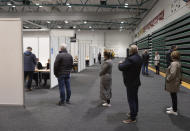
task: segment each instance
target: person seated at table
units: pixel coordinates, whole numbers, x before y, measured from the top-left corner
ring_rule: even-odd
[[[39,72],[35,72],[33,75],[33,79],[34,79],[37,87],[39,87],[39,85],[41,82],[41,73]],[[35,70],[39,70],[43,69],[43,67],[40,61],[39,62],[39,58],[36,58],[36,60],[37,64],[35,68],[37,69]]]
[[[50,73],[46,72],[48,73],[44,73],[43,75],[44,81],[44,85],[42,86],[46,86],[47,84],[47,80],[50,79]],[[49,70],[50,68],[50,59],[48,59],[48,63],[46,65],[46,70]]]
[[[43,67],[41,63],[40,61],[39,63],[39,58],[36,58],[37,64],[37,68],[38,70],[43,69]]]
[[[35,80],[36,86],[37,87],[39,87],[39,85],[41,82],[42,81],[41,74],[39,71],[38,73],[37,70],[39,70],[43,69],[42,63],[39,61],[39,58],[36,58],[36,62],[37,62],[35,69],[36,69],[36,72],[33,74],[33,79]]]

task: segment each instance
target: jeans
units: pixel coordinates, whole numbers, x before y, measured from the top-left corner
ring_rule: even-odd
[[[58,82],[60,94],[60,98],[62,103],[66,102],[65,101],[65,86],[66,88],[66,92],[67,94],[66,101],[69,102],[71,96],[70,81],[70,74],[64,74],[66,75],[62,75],[58,77]]]
[[[172,100],[172,105],[173,111],[177,112],[177,93],[170,93]]]
[[[31,89],[32,82],[33,76],[34,71],[24,71],[24,80],[26,83],[26,79],[28,76],[27,87],[29,89]]]
[[[130,114],[131,120],[136,120],[136,117],[139,109],[138,102],[138,87],[127,87],[127,94],[128,102],[130,110]]]
[[[142,68],[142,74],[147,74],[148,76],[148,63],[143,63]]]
[[[160,74],[159,71],[159,65],[158,65],[154,67],[156,68],[156,74]]]

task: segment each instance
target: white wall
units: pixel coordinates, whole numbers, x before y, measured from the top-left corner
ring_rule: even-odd
[[[150,34],[154,31],[155,31],[160,28],[176,19],[190,12],[190,8],[186,6],[186,3],[182,0],[159,0],[157,4],[155,6],[144,19],[140,24],[135,31],[135,33],[139,32],[139,30],[149,23],[152,19],[154,19],[162,10],[166,11],[163,13],[165,13],[164,20],[159,22],[160,23],[157,23],[154,27],[149,30],[147,30],[144,34],[139,37],[134,38],[134,41],[136,41],[140,39],[148,34]],[[173,2],[174,1],[178,1],[180,5],[180,9],[179,7],[175,12],[171,12],[171,6]]]
[[[0,34],[1,38],[0,57],[1,64],[0,73],[0,104],[17,105],[23,105],[24,103],[24,88],[23,73],[24,75],[23,68],[23,61],[22,42],[22,24],[20,19],[0,19]]]
[[[92,42],[92,46],[96,46],[97,47],[97,51],[95,52],[101,51],[103,54],[104,48],[110,49],[114,49],[117,53],[119,57],[126,57],[126,49],[132,42],[132,34],[127,31],[119,32],[121,31],[113,31],[109,30],[111,31],[83,31],[77,32],[77,39],[80,40],[91,40]]]
[[[50,57],[50,51],[49,36],[49,32],[40,31],[36,32],[38,31],[24,31],[23,34],[23,51],[25,51],[28,46],[30,46],[34,49],[33,50],[32,52],[36,55],[37,59],[38,57],[43,66],[46,66],[47,61]]]

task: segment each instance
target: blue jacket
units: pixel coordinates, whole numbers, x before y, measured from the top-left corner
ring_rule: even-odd
[[[143,62],[141,57],[140,57],[137,52],[136,54],[132,55],[127,58],[126,58],[124,62],[118,65],[119,70],[123,72],[123,77],[124,83],[126,87],[137,87],[141,85],[140,79],[140,75],[141,67]]]
[[[34,71],[35,69],[36,63],[37,65],[36,58],[35,54],[32,53],[28,51],[24,52],[24,71]]]

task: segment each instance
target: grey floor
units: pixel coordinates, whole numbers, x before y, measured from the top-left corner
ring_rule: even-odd
[[[123,84],[121,72],[118,71],[117,66],[118,60],[114,60],[113,75],[113,97],[111,101],[112,107],[106,108],[99,106],[99,80],[98,73],[100,69],[99,64],[91,67],[81,73],[76,74],[72,74],[72,97],[71,101],[73,104],[60,107],[55,104],[59,99],[58,88],[52,90],[44,89],[37,89],[26,94],[26,108],[18,107],[0,107],[0,131],[153,131],[190,131],[190,90],[182,87],[178,96],[179,98],[179,108],[180,116],[170,116],[165,113],[165,108],[171,105],[169,94],[164,91],[164,78],[156,75],[151,71],[149,77],[145,77],[141,76],[142,84],[139,91],[140,110],[137,123],[128,125],[121,122],[122,120],[126,118],[126,114],[129,110],[126,97],[126,91]]]

